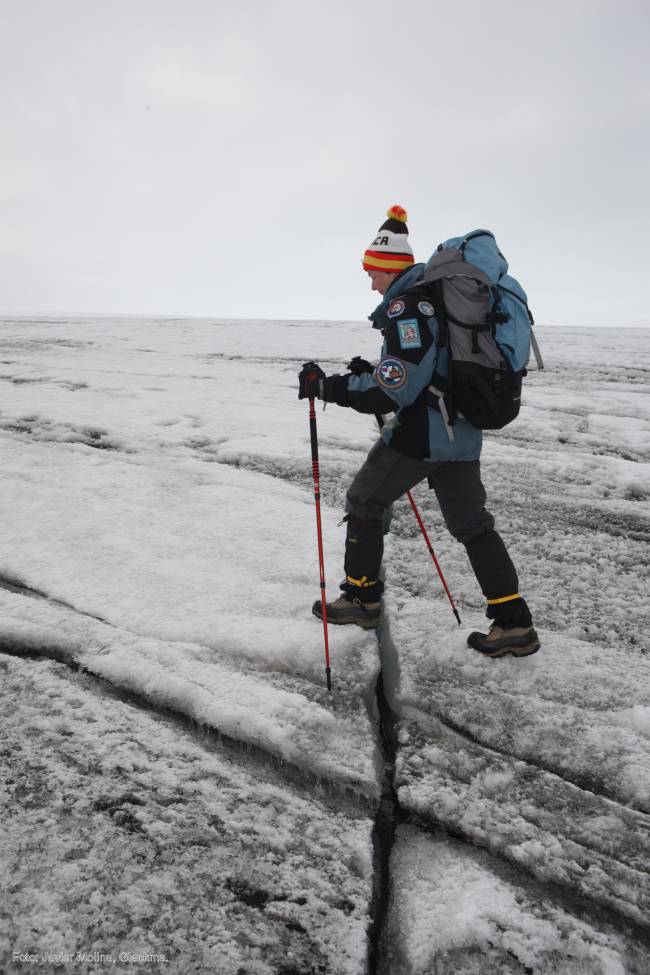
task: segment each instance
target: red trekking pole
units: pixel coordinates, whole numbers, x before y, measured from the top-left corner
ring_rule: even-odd
[[[424,539],[437,571],[459,626],[462,626],[460,617],[443,574],[442,570],[431,543],[429,537],[418,509],[410,491],[406,491],[406,495],[411,506]],[[375,414],[376,419],[380,429],[384,426],[384,418],[379,414]]]
[[[406,491],[406,495],[411,505],[424,539],[450,603],[451,607],[459,626],[462,626],[460,617],[448,587],[441,568],[430,541],[425,527],[417,507],[410,491]]]
[[[332,691],[328,636],[327,612],[325,588],[325,579],[322,532],[321,523],[318,445],[315,406],[314,398],[309,398],[309,418],[311,442],[312,466],[314,485],[314,496],[315,500],[318,544],[322,614],[324,631],[325,667],[327,687],[328,691]],[[313,378],[317,378],[316,373]]]

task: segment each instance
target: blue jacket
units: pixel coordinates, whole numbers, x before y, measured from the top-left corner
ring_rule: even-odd
[[[427,405],[423,394],[430,383],[434,369],[446,376],[446,350],[436,348],[437,326],[433,308],[427,299],[415,286],[422,276],[424,264],[416,264],[401,274],[392,283],[382,301],[369,317],[374,327],[382,331],[384,339],[380,361],[372,374],[341,376],[339,384],[331,387],[334,401],[364,413],[396,414],[382,432],[383,440],[399,453],[413,458],[437,461],[473,461],[480,457],[483,433],[459,417],[453,427],[454,441],[450,442],[443,418],[437,410]]]

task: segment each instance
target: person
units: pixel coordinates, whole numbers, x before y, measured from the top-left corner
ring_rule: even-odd
[[[519,592],[517,572],[486,504],[486,493],[480,476],[481,432],[459,416],[451,442],[441,413],[427,402],[426,390],[434,371],[446,376],[446,350],[436,347],[437,327],[434,309],[421,283],[424,265],[416,263],[409,243],[406,210],[394,205],[363,255],[363,267],[382,301],[368,318],[383,335],[381,358],[376,368],[358,357],[349,364],[347,374],[327,376],[315,362],[305,363],[299,376],[299,398],[317,398],[372,415],[393,414],[350,485],[346,498],[345,579],[340,597],[326,605],[329,622],[373,628],[379,624],[384,585],[380,578],[383,549],[383,525],[390,505],[425,478],[433,488],[448,530],[466,549],[469,561],[487,602],[486,615],[492,622],[488,633],[471,632],[467,644],[487,657],[524,656],[537,652],[540,645],[528,605]],[[314,615],[323,618],[320,600],[312,607]]]

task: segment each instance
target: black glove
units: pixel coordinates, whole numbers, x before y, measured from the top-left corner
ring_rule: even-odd
[[[365,373],[373,373],[375,368],[372,364],[359,356],[355,356],[347,365],[347,370],[356,376],[360,376]]]
[[[323,370],[314,362],[311,361],[304,364],[299,375],[299,389],[298,398],[303,399],[324,398],[324,389],[326,376]]]

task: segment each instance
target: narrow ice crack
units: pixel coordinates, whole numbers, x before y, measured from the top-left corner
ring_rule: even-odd
[[[504,758],[517,761],[539,772],[555,776],[564,782],[581,790],[602,798],[615,805],[626,808],[617,795],[611,790],[604,787],[603,783],[594,776],[578,775],[574,772],[568,774],[566,770],[554,766],[548,761],[544,764],[535,761],[529,756],[522,756],[505,748],[500,748],[494,743],[487,743],[478,736],[473,734],[467,729],[457,724],[451,719],[443,716],[439,713],[433,715],[425,715],[416,708],[405,708],[404,713],[423,722],[435,722],[454,734],[464,741],[478,746],[485,751]],[[647,814],[649,810],[641,804],[630,808],[636,808],[639,812]]]
[[[77,608],[73,605],[63,600],[51,596],[42,590],[29,586],[12,576],[0,574],[0,588],[21,595],[37,599],[42,599],[54,605],[68,609],[82,616],[93,619],[106,625],[115,628],[114,624],[102,617]]]
[[[98,692],[151,712],[189,731],[208,749],[225,749],[233,755],[280,771],[287,783],[317,791],[319,798],[340,805],[344,803],[358,814],[374,810],[373,839],[373,892],[369,909],[367,970],[370,975],[382,975],[386,970],[388,944],[387,937],[392,888],[391,862],[398,826],[408,822],[424,832],[443,830],[448,836],[456,836],[470,847],[482,848],[461,831],[456,833],[431,819],[424,821],[401,807],[396,788],[396,760],[399,746],[397,732],[399,718],[394,709],[399,679],[398,653],[390,638],[389,627],[386,622],[379,635],[380,668],[371,705],[381,772],[381,788],[379,804],[375,807],[372,801],[331,779],[324,779],[302,767],[283,761],[259,746],[242,743],[219,732],[216,728],[201,725],[180,711],[153,703],[143,695],[118,686],[79,664],[70,650],[54,644],[42,646],[0,636],[0,652],[25,657],[53,659],[75,671],[81,670],[94,681]],[[543,772],[549,772],[578,787],[617,802],[594,782],[567,778],[566,774],[485,744],[466,730],[439,715],[427,715],[428,720],[435,720],[461,738],[501,755],[514,758]],[[592,916],[608,916],[598,904],[553,882],[539,882],[524,868],[515,868],[527,887],[547,892],[555,899]],[[111,626],[107,620],[81,610],[5,574],[0,576],[0,587],[31,598],[43,599]],[[250,463],[240,465],[256,469],[282,480],[306,483],[307,479],[298,469],[279,471],[266,462],[256,466]],[[505,875],[512,875],[513,865],[498,855],[494,860],[501,865]],[[336,504],[341,490],[339,483],[333,483],[327,497]],[[620,918],[633,930],[637,925],[621,913]],[[223,459],[219,461],[227,466],[239,466]],[[407,708],[400,707],[400,716],[406,716]]]
[[[395,765],[397,750],[396,717],[388,702],[384,686],[384,669],[379,672],[376,684],[376,724],[379,748],[382,760],[381,796],[373,827],[373,843],[374,865],[373,896],[370,913],[368,975],[380,975],[383,955],[383,940],[390,903],[391,886],[390,863],[398,822],[405,818],[399,804],[395,783]]]
[[[380,652],[381,668],[376,685],[376,723],[378,744],[383,760],[380,804],[376,812],[373,833],[374,857],[374,881],[369,936],[368,975],[397,975],[391,955],[389,938],[391,927],[390,911],[393,882],[391,874],[391,857],[396,843],[398,825],[407,824],[424,833],[442,834],[466,844],[468,848],[483,852],[486,848],[466,834],[460,826],[457,830],[439,822],[430,815],[425,819],[400,805],[396,780],[396,763],[399,747],[398,731],[402,716],[406,716],[401,707],[399,715],[394,709],[399,681],[399,655],[391,637],[388,621],[384,620],[380,635]],[[568,911],[605,925],[613,923],[645,945],[649,944],[647,927],[612,904],[607,905],[550,878],[541,878],[521,864],[488,850],[492,869],[508,883],[512,880],[513,872],[517,874],[519,885],[542,902],[550,898]],[[462,731],[449,727],[461,738],[473,739]]]
[[[245,755],[247,760],[276,773],[280,772],[288,784],[306,789],[328,804],[337,803],[339,808],[343,805],[346,810],[366,814],[375,808],[375,802],[357,789],[311,771],[305,767],[280,758],[260,746],[231,737],[212,725],[200,723],[180,710],[155,703],[136,691],[115,684],[109,679],[95,672],[79,662],[68,648],[55,644],[39,645],[22,638],[8,638],[0,634],[0,654],[35,660],[49,660],[65,666],[74,673],[80,673],[93,681],[98,693],[127,704],[166,720],[192,734],[197,741],[207,749],[227,751],[233,758]]]
[[[389,704],[385,686],[386,670],[382,667],[378,675],[371,707],[381,765],[381,793],[378,805],[346,786],[310,773],[305,769],[280,760],[259,746],[244,744],[207,725],[201,725],[181,711],[155,704],[135,691],[120,687],[80,663],[69,648],[54,643],[46,645],[37,644],[26,639],[0,636],[0,652],[25,659],[48,659],[65,666],[73,672],[80,672],[93,681],[97,693],[149,712],[189,732],[208,750],[224,750],[236,758],[245,753],[246,760],[281,773],[287,783],[316,792],[323,801],[366,815],[374,809],[374,823],[372,832],[374,869],[372,902],[369,907],[370,922],[368,928],[368,974],[380,974],[383,955],[382,943],[389,908],[391,887],[390,862],[397,824],[406,818],[399,805],[395,785],[395,761],[397,750],[396,717]],[[46,599],[56,603],[45,593],[27,586],[15,579],[5,576],[0,579],[1,587],[28,597]],[[66,603],[60,603],[70,609],[75,609]]]

